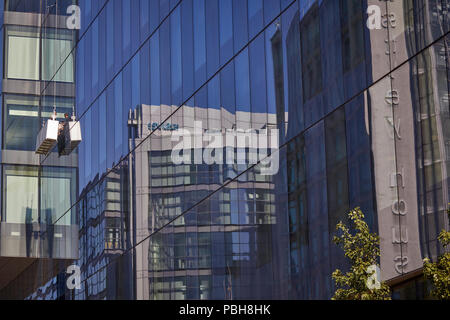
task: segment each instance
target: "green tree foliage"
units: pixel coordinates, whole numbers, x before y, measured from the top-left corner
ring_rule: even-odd
[[[379,237],[376,233],[371,233],[367,224],[364,220],[364,215],[360,208],[356,208],[349,213],[349,217],[352,223],[351,229],[341,222],[337,226],[339,236],[334,236],[334,242],[345,251],[345,255],[351,262],[351,266],[350,271],[344,274],[338,269],[331,275],[338,287],[332,300],[391,300],[391,294],[389,286],[382,282],[376,280],[375,270],[371,271],[371,266],[378,266],[377,261],[380,255],[379,242]],[[369,286],[368,282],[375,280],[379,284],[376,286]]]
[[[450,300],[450,253],[447,249],[450,245],[450,232],[443,230],[438,238],[444,248],[447,252],[440,257],[436,263],[431,262],[428,258],[424,259],[424,266],[423,270],[425,278],[428,279],[432,282],[434,289],[432,292],[432,295],[441,300]],[[449,208],[447,212],[450,220],[450,203]]]

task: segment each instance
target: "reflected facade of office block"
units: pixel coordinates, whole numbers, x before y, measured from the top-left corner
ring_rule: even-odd
[[[265,126],[275,123],[275,114],[240,112],[232,113],[224,108],[211,108],[183,106],[179,110],[181,116],[174,115],[168,123],[162,124],[171,107],[142,105],[133,112],[129,122],[134,128],[134,144],[140,145],[133,154],[136,192],[135,217],[134,223],[137,242],[143,242],[140,249],[135,252],[136,262],[136,274],[146,281],[136,281],[136,299],[216,299],[271,298],[270,290],[273,280],[266,275],[272,273],[272,227],[276,225],[275,206],[275,185],[271,176],[261,174],[260,168],[249,168],[250,157],[259,151],[254,148],[238,148],[238,130],[233,128],[235,116],[242,118],[241,128],[259,128],[263,134],[255,130],[253,138],[267,141]],[[204,164],[202,159],[209,153],[215,158],[213,164]],[[186,160],[177,165],[173,159],[177,152]],[[175,153],[174,140],[184,148]],[[221,120],[229,126],[221,129],[217,122]],[[231,156],[236,159],[235,163],[226,162],[225,158]],[[260,289],[258,293],[253,290],[256,283]],[[186,131],[196,135],[191,137]],[[212,148],[211,139],[216,147]]]
[[[421,279],[422,258],[436,259],[443,251],[436,237],[449,223],[445,213],[449,199],[448,18],[448,1],[325,0],[321,1],[279,0],[199,0],[79,1],[83,21],[76,52],[76,107],[85,139],[79,148],[78,200],[71,203],[86,222],[80,228],[80,265],[83,271],[81,289],[54,292],[58,287],[49,283],[36,298],[58,297],[68,299],[330,299],[335,289],[330,273],[339,268],[345,270],[349,265],[341,249],[333,243],[338,221],[347,221],[348,210],[361,206],[370,229],[381,236],[381,277],[394,288],[394,298],[426,298],[426,286]],[[255,163],[251,162],[252,146],[240,146],[223,138],[227,132],[260,132],[277,128],[277,151],[271,150]],[[214,138],[183,143],[186,161],[179,163],[173,156],[180,146],[180,134],[184,129],[195,133],[197,121],[201,133],[209,132]],[[205,153],[219,159],[244,157],[244,162],[205,162]],[[271,175],[263,174],[268,159],[277,159],[277,170]],[[108,239],[119,239],[120,246],[109,254]],[[380,20],[366,12],[375,4],[380,11]],[[122,181],[115,191],[109,190],[108,179]],[[114,199],[114,214],[100,205]],[[213,149],[215,138],[225,143]],[[265,147],[275,140],[267,137]]]
[[[36,138],[43,122],[56,110],[58,120],[64,119],[64,113],[72,114],[75,109],[75,57],[76,31],[67,28],[65,13],[67,7],[76,1],[27,1],[7,0],[1,1],[2,81],[0,90],[2,102],[1,125],[2,146],[1,157],[1,190],[0,243],[0,264],[4,270],[0,279],[0,298],[21,298],[59,273],[60,269],[78,258],[78,228],[75,211],[70,208],[77,199],[77,154],[59,160],[54,151],[46,157],[36,155]]]

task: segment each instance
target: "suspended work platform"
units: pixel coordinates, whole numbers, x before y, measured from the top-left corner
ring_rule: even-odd
[[[44,125],[41,129],[37,137],[36,144],[36,154],[47,155],[55,146],[57,144],[58,134],[59,121],[48,119]]]
[[[64,121],[60,122],[49,118],[41,129],[37,137],[35,154],[48,155],[57,144],[58,146],[58,152],[60,156],[64,155],[66,156],[71,154],[78,146],[82,141],[80,121]]]

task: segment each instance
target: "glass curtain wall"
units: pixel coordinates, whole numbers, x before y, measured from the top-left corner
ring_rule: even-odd
[[[103,6],[81,3],[85,22],[82,37],[77,45],[77,105],[85,139],[79,150],[79,199],[72,204],[85,219],[80,238],[80,265],[84,268],[82,290],[64,293],[77,299],[120,297],[139,299],[267,299],[283,297],[295,299],[329,299],[333,293],[331,274],[336,268],[346,269],[342,252],[332,241],[337,221],[344,220],[347,209],[361,207],[371,229],[381,234],[381,267],[384,280],[399,277],[420,269],[423,256],[437,253],[436,232],[449,224],[443,215],[442,204],[448,200],[447,147],[448,95],[446,36],[448,24],[444,9],[434,1],[424,2],[410,1],[378,2],[383,15],[392,13],[398,18],[373,31],[365,27],[366,11],[372,1],[257,1],[198,0],[135,2],[109,0]],[[228,131],[253,129],[258,132],[275,127],[280,129],[279,171],[271,176],[262,175],[263,165],[248,163],[174,163],[171,152],[177,145],[170,137],[183,129],[195,130],[195,121],[201,124],[200,132],[221,135]],[[186,143],[187,155],[202,157],[209,146],[205,141],[196,145]],[[102,192],[109,178],[128,188],[115,196]],[[250,153],[250,147],[244,151],[233,145],[225,145],[221,154],[237,157]],[[111,253],[112,239],[121,239],[122,248]],[[110,197],[119,200],[111,200],[111,210],[103,210]],[[112,215],[121,222],[108,220]],[[409,16],[410,26],[403,24]]]

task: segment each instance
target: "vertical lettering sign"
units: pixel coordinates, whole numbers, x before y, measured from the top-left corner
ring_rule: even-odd
[[[391,241],[396,253],[400,248],[400,254],[395,254],[392,261],[395,272],[399,275],[418,269],[423,266],[421,254],[418,221],[417,182],[415,176],[417,172],[416,167],[414,132],[414,121],[413,102],[411,96],[411,63],[400,65],[408,59],[407,43],[409,35],[409,29],[405,28],[404,13],[407,9],[403,1],[387,1],[388,18],[382,24],[389,28],[388,39],[384,42],[388,43],[388,50],[392,73],[390,77],[391,89],[386,94],[386,101],[392,113],[391,119],[387,119],[390,135],[395,147],[396,168],[390,174],[390,188],[398,194],[391,206],[392,216],[395,222],[391,231]]]
[[[382,1],[368,0],[368,16],[367,27],[371,30],[369,39],[371,47],[373,75],[374,79],[381,79],[369,89],[371,102],[372,138],[372,147],[374,158],[374,176],[375,180],[381,255],[381,268],[383,280],[390,279],[409,271],[413,270],[414,265],[411,261],[416,261],[415,251],[420,251],[415,242],[418,237],[418,233],[411,222],[417,217],[410,216],[417,206],[417,194],[415,178],[415,162],[411,147],[414,151],[414,134],[411,117],[412,111],[410,98],[408,92],[410,88],[409,77],[409,69],[399,75],[398,70],[391,72],[403,57],[405,39],[404,33],[399,30],[403,24],[403,14],[404,10],[402,1]],[[395,80],[397,76],[401,81]]]

